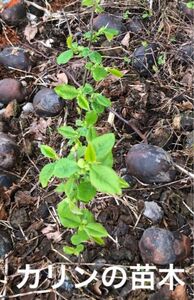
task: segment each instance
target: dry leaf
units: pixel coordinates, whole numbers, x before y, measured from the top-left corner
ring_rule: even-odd
[[[66,74],[64,73],[59,73],[58,75],[57,73],[58,82],[56,83],[61,84],[67,84],[68,83],[68,79]]]
[[[128,31],[122,40],[121,43],[121,44],[126,47],[129,47],[130,34]]]
[[[181,117],[182,116],[178,115],[174,117],[173,120],[173,128],[176,130],[180,130],[181,126]]]
[[[181,103],[177,103],[177,107],[182,111],[192,110],[193,108],[193,104],[188,100],[189,101],[184,101]]]
[[[34,38],[36,35],[38,31],[38,28],[35,26],[33,26],[29,24],[25,27],[24,34],[25,36],[27,41],[29,42],[34,39]]]
[[[172,300],[188,300],[187,291],[186,292],[186,287],[185,285],[181,286],[183,285],[178,285],[172,293]]]
[[[0,203],[0,220],[7,220],[7,214],[5,210],[4,203]]]
[[[42,141],[44,138],[45,137],[47,128],[51,125],[52,121],[51,117],[46,120],[42,118],[41,118],[38,120],[35,119],[31,124],[29,128],[29,133],[34,134],[34,139],[40,141]]]
[[[9,119],[12,117],[15,117],[17,115],[18,109],[18,104],[16,100],[15,100],[11,102],[7,105],[3,114],[4,116],[4,118]]]
[[[50,240],[52,240],[56,242],[57,242],[61,241],[62,237],[60,231],[57,230],[56,232],[52,225],[48,224],[48,226],[44,228],[43,228],[41,232]]]

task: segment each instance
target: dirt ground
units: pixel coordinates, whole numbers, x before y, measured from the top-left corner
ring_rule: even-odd
[[[149,298],[158,291],[157,285],[154,291],[143,289],[132,290],[130,267],[143,262],[138,247],[138,243],[145,229],[153,225],[152,221],[145,217],[142,211],[143,201],[154,201],[162,208],[164,215],[161,222],[157,226],[179,233],[180,231],[193,240],[193,194],[191,173],[193,169],[193,120],[192,77],[193,57],[182,54],[181,47],[191,43],[193,38],[193,26],[191,17],[186,13],[178,1],[154,0],[152,16],[142,17],[149,7],[148,1],[103,1],[104,10],[122,19],[125,30],[109,44],[100,41],[93,47],[102,52],[107,66],[115,66],[126,74],[122,79],[108,78],[100,82],[100,90],[112,100],[112,108],[120,117],[115,116],[113,124],[108,123],[109,112],[104,113],[98,125],[99,132],[114,131],[117,140],[114,148],[115,170],[122,176],[126,175],[125,156],[132,145],[142,142],[142,137],[146,137],[148,143],[162,147],[183,170],[178,172],[175,181],[164,184],[143,184],[128,177],[132,187],[123,191],[123,196],[115,198],[101,194],[90,204],[90,208],[98,221],[102,222],[112,238],[107,238],[103,248],[89,242],[84,253],[79,258],[64,254],[63,246],[69,243],[71,232],[60,225],[56,212],[56,205],[64,196],[55,193],[56,182],[51,183],[48,188],[42,189],[38,182],[39,171],[48,161],[42,155],[39,148],[40,144],[47,144],[59,151],[63,146],[62,140],[55,128],[65,123],[72,125],[77,114],[74,104],[67,102],[64,110],[59,116],[51,118],[42,118],[31,112],[24,112],[23,108],[25,104],[12,103],[6,107],[0,107],[4,111],[0,120],[5,125],[5,131],[17,141],[20,151],[16,166],[11,171],[19,180],[9,188],[0,187],[0,230],[6,231],[12,241],[13,247],[6,259],[0,259],[0,299],[20,299],[24,300],[51,299],[85,300],[89,299],[126,300],[167,299],[184,300],[193,299],[194,292],[192,284],[193,258],[191,254],[184,260],[176,264],[176,268],[183,268],[182,280],[187,284],[181,292],[170,296],[159,293],[153,298]],[[78,42],[82,44],[82,35],[87,29],[91,13],[89,9],[80,8],[80,1],[54,0],[44,2],[43,8],[51,13],[34,19],[30,17],[19,27],[11,27],[4,23],[0,35],[0,50],[11,45],[20,46],[28,50],[33,59],[33,67],[29,72],[6,69],[0,65],[0,79],[13,78],[21,80],[27,91],[26,102],[31,102],[36,92],[42,87],[54,88],[63,78],[73,85],[81,84],[84,72],[83,59],[74,59],[64,66],[57,65],[56,60],[57,55],[66,49],[66,39],[71,31],[76,37]],[[159,44],[159,54],[166,59],[149,78],[141,77],[131,64],[133,51],[145,41],[149,44],[153,42]],[[120,289],[102,286],[101,277],[105,267],[121,265],[126,268],[128,277],[127,283]],[[29,288],[29,283],[33,283],[33,276],[22,289],[16,288],[22,277],[16,271],[24,268],[29,263],[35,269],[41,269],[39,287],[34,290]],[[98,280],[81,289],[76,289],[75,284],[88,278],[95,268],[98,272]],[[55,290],[50,286],[60,278],[60,263],[66,267],[66,276],[61,287]],[[136,33],[130,28],[131,21],[134,17],[140,21],[141,27]],[[48,279],[48,267],[51,263],[56,270],[53,279]],[[86,272],[84,276],[78,274],[75,269],[78,265]],[[133,121],[136,132],[121,119]],[[156,271],[156,283],[163,277]]]

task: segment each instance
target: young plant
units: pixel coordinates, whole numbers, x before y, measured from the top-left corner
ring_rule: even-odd
[[[186,6],[190,9],[194,9],[194,1],[188,1],[186,4]]]
[[[65,246],[64,251],[69,254],[79,255],[84,249],[84,243],[88,241],[95,242],[100,245],[104,245],[104,238],[108,236],[108,233],[104,227],[96,221],[92,213],[87,209],[87,205],[91,200],[95,198],[98,192],[105,193],[111,195],[122,195],[122,188],[128,187],[128,184],[121,178],[116,173],[113,169],[113,156],[112,152],[115,142],[115,137],[113,133],[108,133],[99,135],[96,129],[96,124],[100,115],[111,105],[111,100],[100,93],[90,83],[86,83],[78,88],[67,84],[63,84],[56,87],[55,91],[61,98],[71,101],[76,101],[79,117],[75,122],[74,126],[63,126],[58,129],[58,133],[62,135],[66,141],[66,156],[61,158],[54,149],[46,145],[42,145],[40,149],[43,155],[52,161],[43,167],[40,173],[39,180],[43,188],[47,186],[52,178],[56,178],[58,185],[55,191],[65,194],[65,198],[58,204],[57,211],[61,224],[66,228],[73,229],[74,233],[71,237],[72,247]],[[103,58],[99,52],[92,50],[88,47],[81,46],[74,42],[71,36],[67,38],[67,44],[68,50],[59,55],[57,59],[58,64],[65,64],[75,56],[84,58],[86,62],[85,67],[90,73],[95,81],[99,81],[104,79],[110,74],[120,77],[124,75],[117,69],[103,66]],[[86,4],[93,3],[99,4],[99,1],[82,1]]]

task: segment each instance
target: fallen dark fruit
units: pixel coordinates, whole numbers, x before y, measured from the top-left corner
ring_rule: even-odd
[[[30,13],[38,17],[42,17],[44,14],[44,10],[42,10],[32,4],[30,6],[29,4],[28,10]],[[43,0],[35,0],[37,1],[33,1],[33,3],[38,5],[40,7],[45,7],[45,4]]]
[[[20,25],[26,18],[26,11],[27,13],[26,5],[22,2],[24,1],[16,0],[11,0],[5,5],[0,15],[3,20],[9,25],[16,26]]]
[[[190,253],[191,249],[190,240],[186,235],[180,234],[175,235],[171,231],[164,229],[153,227],[149,227],[151,228],[146,229],[143,234],[140,240],[139,245],[140,252],[144,263],[153,263],[157,265],[164,265],[171,264],[176,262],[181,261],[188,257]]]
[[[0,65],[2,65],[6,68],[13,68],[21,70],[29,71],[31,69],[32,65],[29,54],[23,49],[16,47],[5,47],[0,53]]]
[[[0,185],[1,187],[5,187],[7,188],[11,187],[13,183],[17,181],[17,177],[7,172],[0,170]]]
[[[157,57],[158,48],[157,44],[150,44],[146,46],[141,46],[136,49],[133,54],[133,59],[132,63],[133,67],[140,75],[144,77],[148,77],[152,76],[153,71],[153,67],[156,63]]]
[[[126,157],[126,163],[128,174],[135,177],[139,180],[145,183],[161,183],[170,182],[174,180],[176,175],[176,171],[172,160],[170,156],[166,151],[161,148],[157,146],[145,144],[136,144],[130,149]]]
[[[47,88],[42,88],[34,97],[33,102],[33,106],[36,113],[38,115],[42,117],[52,117],[57,115],[61,112],[64,107],[65,102],[54,92],[54,90]]]
[[[24,89],[22,85],[18,80],[9,78],[5,78],[7,79],[0,80],[0,103],[7,104],[12,101],[15,100],[19,101],[17,102],[21,102],[24,100],[25,96],[25,94]]]
[[[106,13],[102,14],[100,14],[96,17],[94,18],[93,23],[93,27],[95,30],[99,30],[102,27],[112,28],[118,30],[118,31],[120,34],[124,27],[120,19],[116,17]]]
[[[187,62],[192,61],[190,62],[194,61],[194,47],[191,43],[187,44],[189,43],[182,45],[180,49],[181,58],[185,61]]]
[[[8,233],[5,231],[1,229],[0,230],[0,259],[2,259],[6,254],[12,250],[12,248],[13,248],[11,239]]]
[[[9,169],[13,167],[16,161],[19,154],[19,150],[18,147],[12,138],[10,138],[7,134],[3,133],[0,133],[0,168],[5,169]]]

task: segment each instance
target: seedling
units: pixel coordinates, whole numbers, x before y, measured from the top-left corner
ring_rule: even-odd
[[[84,249],[84,243],[88,241],[95,242],[100,245],[104,245],[104,238],[108,236],[108,233],[104,227],[96,221],[93,215],[86,206],[93,199],[97,196],[97,192],[105,193],[111,195],[122,195],[122,188],[128,187],[128,184],[121,178],[116,173],[113,169],[113,156],[112,152],[115,142],[115,137],[113,133],[108,133],[99,135],[96,128],[96,124],[100,116],[106,108],[111,106],[111,100],[96,90],[90,83],[86,82],[81,87],[77,88],[71,85],[65,84],[60,85],[55,88],[55,92],[62,98],[69,101],[76,101],[76,105],[79,116],[73,126],[63,126],[58,129],[58,133],[62,135],[66,141],[66,156],[62,157],[52,148],[46,145],[41,145],[41,153],[52,161],[45,165],[40,173],[40,182],[42,187],[46,187],[49,183],[51,179],[56,178],[58,185],[55,191],[65,194],[65,198],[59,204],[57,210],[61,224],[66,228],[72,229],[76,232],[71,237],[72,246],[65,246],[64,251],[69,254],[79,255]],[[116,68],[104,67],[103,62],[103,58],[99,52],[91,50],[89,47],[80,46],[71,36],[67,38],[67,44],[68,50],[59,55],[57,59],[58,64],[65,64],[71,59],[75,57],[80,57],[85,59],[85,67],[90,73],[93,79],[97,82],[102,80],[110,74],[114,75],[120,78],[124,75]],[[88,1],[81,2],[85,5],[97,5],[100,1]],[[107,36],[107,28],[103,28],[100,32]],[[91,35],[89,40],[93,42],[93,35]]]

